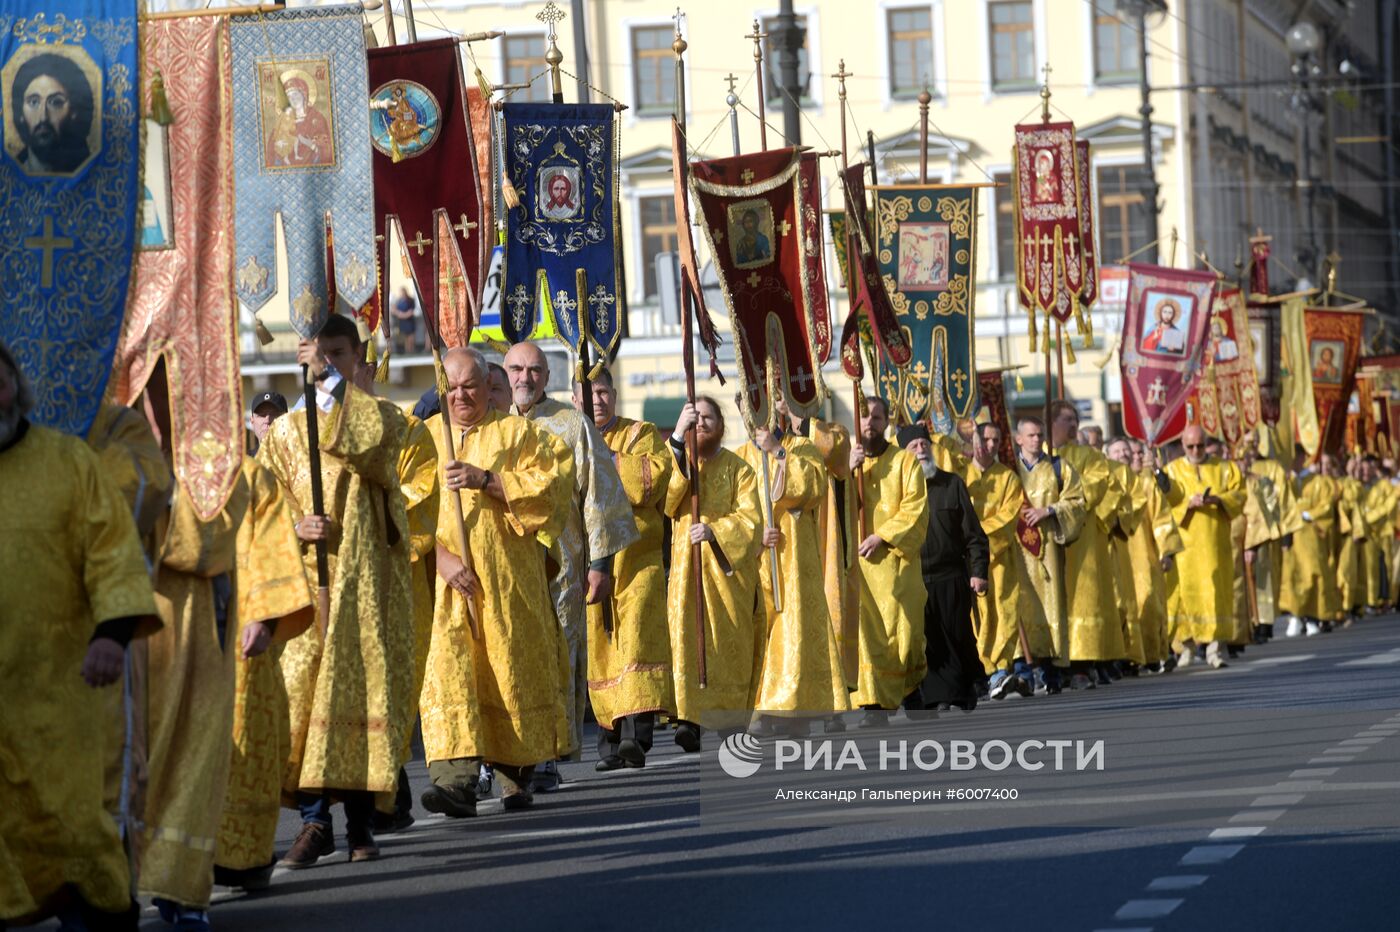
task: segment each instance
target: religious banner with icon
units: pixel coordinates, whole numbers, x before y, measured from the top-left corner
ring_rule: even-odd
[[[519,206],[507,209],[503,275],[504,311],[503,328],[511,343],[527,339],[531,319],[544,294],[549,296],[557,336],[577,354],[583,338],[596,350],[595,366],[603,365],[618,344],[622,332],[617,216],[617,178],[615,172],[619,139],[614,107],[610,104],[507,103],[503,109],[505,172],[519,199]],[[584,292],[579,293],[578,272],[584,273]]]
[[[175,472],[201,520],[212,520],[226,503],[243,463],[244,428],[233,281],[232,98],[226,71],[229,60],[229,23],[224,17],[188,17],[142,23],[142,89],[146,113],[162,113],[154,102],[161,93],[168,103],[169,125],[148,119],[143,183],[146,190],[146,230],[157,227],[170,246],[151,247],[143,236],[113,374],[112,394],[119,405],[134,404],[163,357],[169,394]],[[152,201],[152,191],[168,191],[168,210],[157,210]]]
[[[5,268],[6,294],[0,309],[0,338],[11,348],[37,395],[33,421],[74,435],[85,436],[102,401],[123,319],[137,234],[140,122],[136,5],[127,0],[45,0],[38,13],[15,15],[13,3],[0,10],[0,90],[4,153],[0,157],[0,197],[8,233],[0,240],[0,267]]]
[[[1380,442],[1375,401],[1375,383],[1372,377],[1359,374],[1355,379],[1354,389],[1348,401],[1343,452],[1377,455],[1380,451]]]
[[[826,314],[814,304],[817,295],[824,296],[819,249],[820,237],[814,229],[821,215],[820,189],[804,166],[818,157],[791,147],[691,164],[691,190],[734,330],[744,416],[752,424],[770,424],[777,415],[771,405],[772,391],[782,391],[793,413],[806,418],[817,414],[824,398],[819,345],[830,345],[829,325],[824,339],[817,331]]]
[[[281,284],[289,302],[291,326],[301,338],[315,336],[336,302],[353,311],[365,305],[378,288],[372,179],[369,93],[361,9],[357,6],[305,7],[230,18],[234,109],[235,257],[234,279],[237,296],[253,311],[265,306],[278,291],[275,223],[280,213],[289,280]],[[327,293],[330,274],[334,275],[334,294]],[[334,231],[333,245],[327,244],[327,226]]]
[[[1210,319],[1204,374],[1196,385],[1195,418],[1208,435],[1222,439],[1233,448],[1243,434],[1256,427],[1260,419],[1259,387],[1255,369],[1255,358],[1243,292],[1236,288],[1216,292]]]
[[[1081,297],[1086,284],[1086,261],[1081,216],[1080,172],[1074,125],[1069,122],[1048,122],[1015,126],[1014,181],[1018,229],[1017,239],[1018,279],[1022,305],[1032,312],[1050,313],[1062,324],[1076,317],[1083,333],[1088,329],[1081,311]]]
[[[1096,237],[1093,222],[1094,207],[1093,176],[1091,169],[1090,144],[1087,140],[1076,139],[1075,145],[1078,188],[1078,211],[1080,227],[1079,243],[1082,251],[1082,285],[1080,293],[1080,304],[1083,309],[1092,309],[1098,298],[1099,286],[1099,276]],[[1087,312],[1081,316],[1085,327],[1091,327],[1091,318]]]
[[[382,235],[379,268],[388,268],[391,230],[397,233],[430,335],[441,346],[465,346],[479,312],[491,230],[482,225],[483,196],[457,41],[447,38],[368,50],[370,117],[376,224]],[[387,276],[380,276],[380,302],[389,305]]]
[[[874,245],[883,284],[910,349],[909,363],[892,382],[890,370],[881,372],[881,393],[899,413],[899,421],[912,423],[930,418],[939,432],[976,409],[977,386],[974,333],[974,285],[977,190],[976,186],[902,185],[875,187]],[[899,361],[883,355],[882,365]]]
[[[906,329],[902,327],[895,310],[892,297],[883,280],[875,243],[875,234],[867,208],[864,180],[866,168],[863,162],[851,166],[843,172],[846,211],[843,215],[845,240],[843,252],[847,257],[851,273],[847,279],[850,314],[865,316],[868,323],[868,332],[874,340],[880,356],[896,369],[904,370],[912,360],[913,350]]]
[[[1359,306],[1350,308],[1305,307],[1304,322],[1306,337],[1306,354],[1302,362],[1310,372],[1316,420],[1320,434],[1320,451],[1335,454],[1341,452],[1345,440],[1346,414],[1353,390],[1361,348],[1364,320],[1370,309]]]
[[[1126,433],[1155,446],[1175,440],[1187,425],[1187,402],[1192,396],[1202,372],[1216,278],[1213,272],[1184,270],[1130,262],[1128,296],[1120,356],[1124,389],[1123,422]]]

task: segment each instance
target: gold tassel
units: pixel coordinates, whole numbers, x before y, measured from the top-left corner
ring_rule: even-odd
[[[1015,381],[1016,391],[1019,393],[1025,393],[1025,384],[1022,375],[1018,372],[1015,376]]]
[[[1050,329],[1047,323],[1042,332],[1041,354],[1049,355],[1051,347]]]
[[[372,364],[377,361],[377,353],[375,343],[372,337],[366,340],[366,362]]]
[[[1028,312],[1028,326],[1030,346],[1033,348],[1036,345],[1037,337],[1036,314],[1034,308]]]
[[[275,103],[279,112],[285,112],[291,107],[282,76],[279,75],[275,87]]]
[[[489,81],[484,75],[478,66],[475,70],[475,75],[482,93],[486,97],[488,101],[494,92],[494,88]]]
[[[274,340],[274,336],[261,320],[261,319],[255,316],[255,332],[261,346],[269,346]]]
[[[1071,339],[1067,338],[1065,334],[1061,331],[1061,340],[1063,344],[1067,362],[1072,365],[1076,364],[1077,360],[1073,347]]]
[[[169,103],[165,88],[162,72],[157,68],[151,80],[150,97],[150,106],[147,118],[161,126],[168,126],[174,124],[174,116]]]
[[[501,188],[504,201],[509,209],[518,209],[521,205],[519,194],[508,176],[503,174],[501,182]]]
[[[387,344],[385,349],[377,364],[374,379],[375,383],[386,384],[389,380],[391,348]]]

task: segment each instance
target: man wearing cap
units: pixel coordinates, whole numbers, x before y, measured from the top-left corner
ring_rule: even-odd
[[[249,425],[256,439],[249,451],[249,455],[255,454],[274,423],[278,418],[288,413],[289,408],[287,400],[282,394],[271,391],[265,391],[256,396],[251,404]]]

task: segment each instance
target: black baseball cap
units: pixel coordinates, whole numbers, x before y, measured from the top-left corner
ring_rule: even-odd
[[[268,391],[258,394],[254,399],[250,408],[250,413],[255,413],[260,406],[270,403],[282,414],[288,413],[289,409],[288,403],[286,399],[282,394],[271,391]]]

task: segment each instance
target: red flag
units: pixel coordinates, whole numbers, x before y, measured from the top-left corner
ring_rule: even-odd
[[[1153,265],[1129,264],[1129,289],[1120,357],[1124,390],[1123,422],[1126,433],[1156,446],[1174,440],[1187,427],[1187,403],[1201,374],[1216,278],[1211,272],[1181,270]]]
[[[1075,143],[1078,184],[1078,213],[1080,225],[1080,243],[1083,255],[1083,285],[1081,293],[1081,303],[1084,308],[1091,308],[1098,299],[1098,269],[1096,249],[1096,237],[1093,225],[1093,190],[1089,141],[1077,139]]]
[[[1232,448],[1244,433],[1254,428],[1260,421],[1259,383],[1255,372],[1255,359],[1243,293],[1236,288],[1218,293],[1214,301],[1205,361],[1205,377],[1200,380],[1196,388],[1198,421],[1207,434],[1225,440]]]
[[[1083,237],[1081,230],[1078,156],[1073,123],[1046,123],[1015,126],[1015,184],[1019,225],[1017,245],[1019,282],[1022,304],[1032,310],[1051,312],[1061,323],[1068,322],[1079,311],[1081,293],[1085,285]]]

